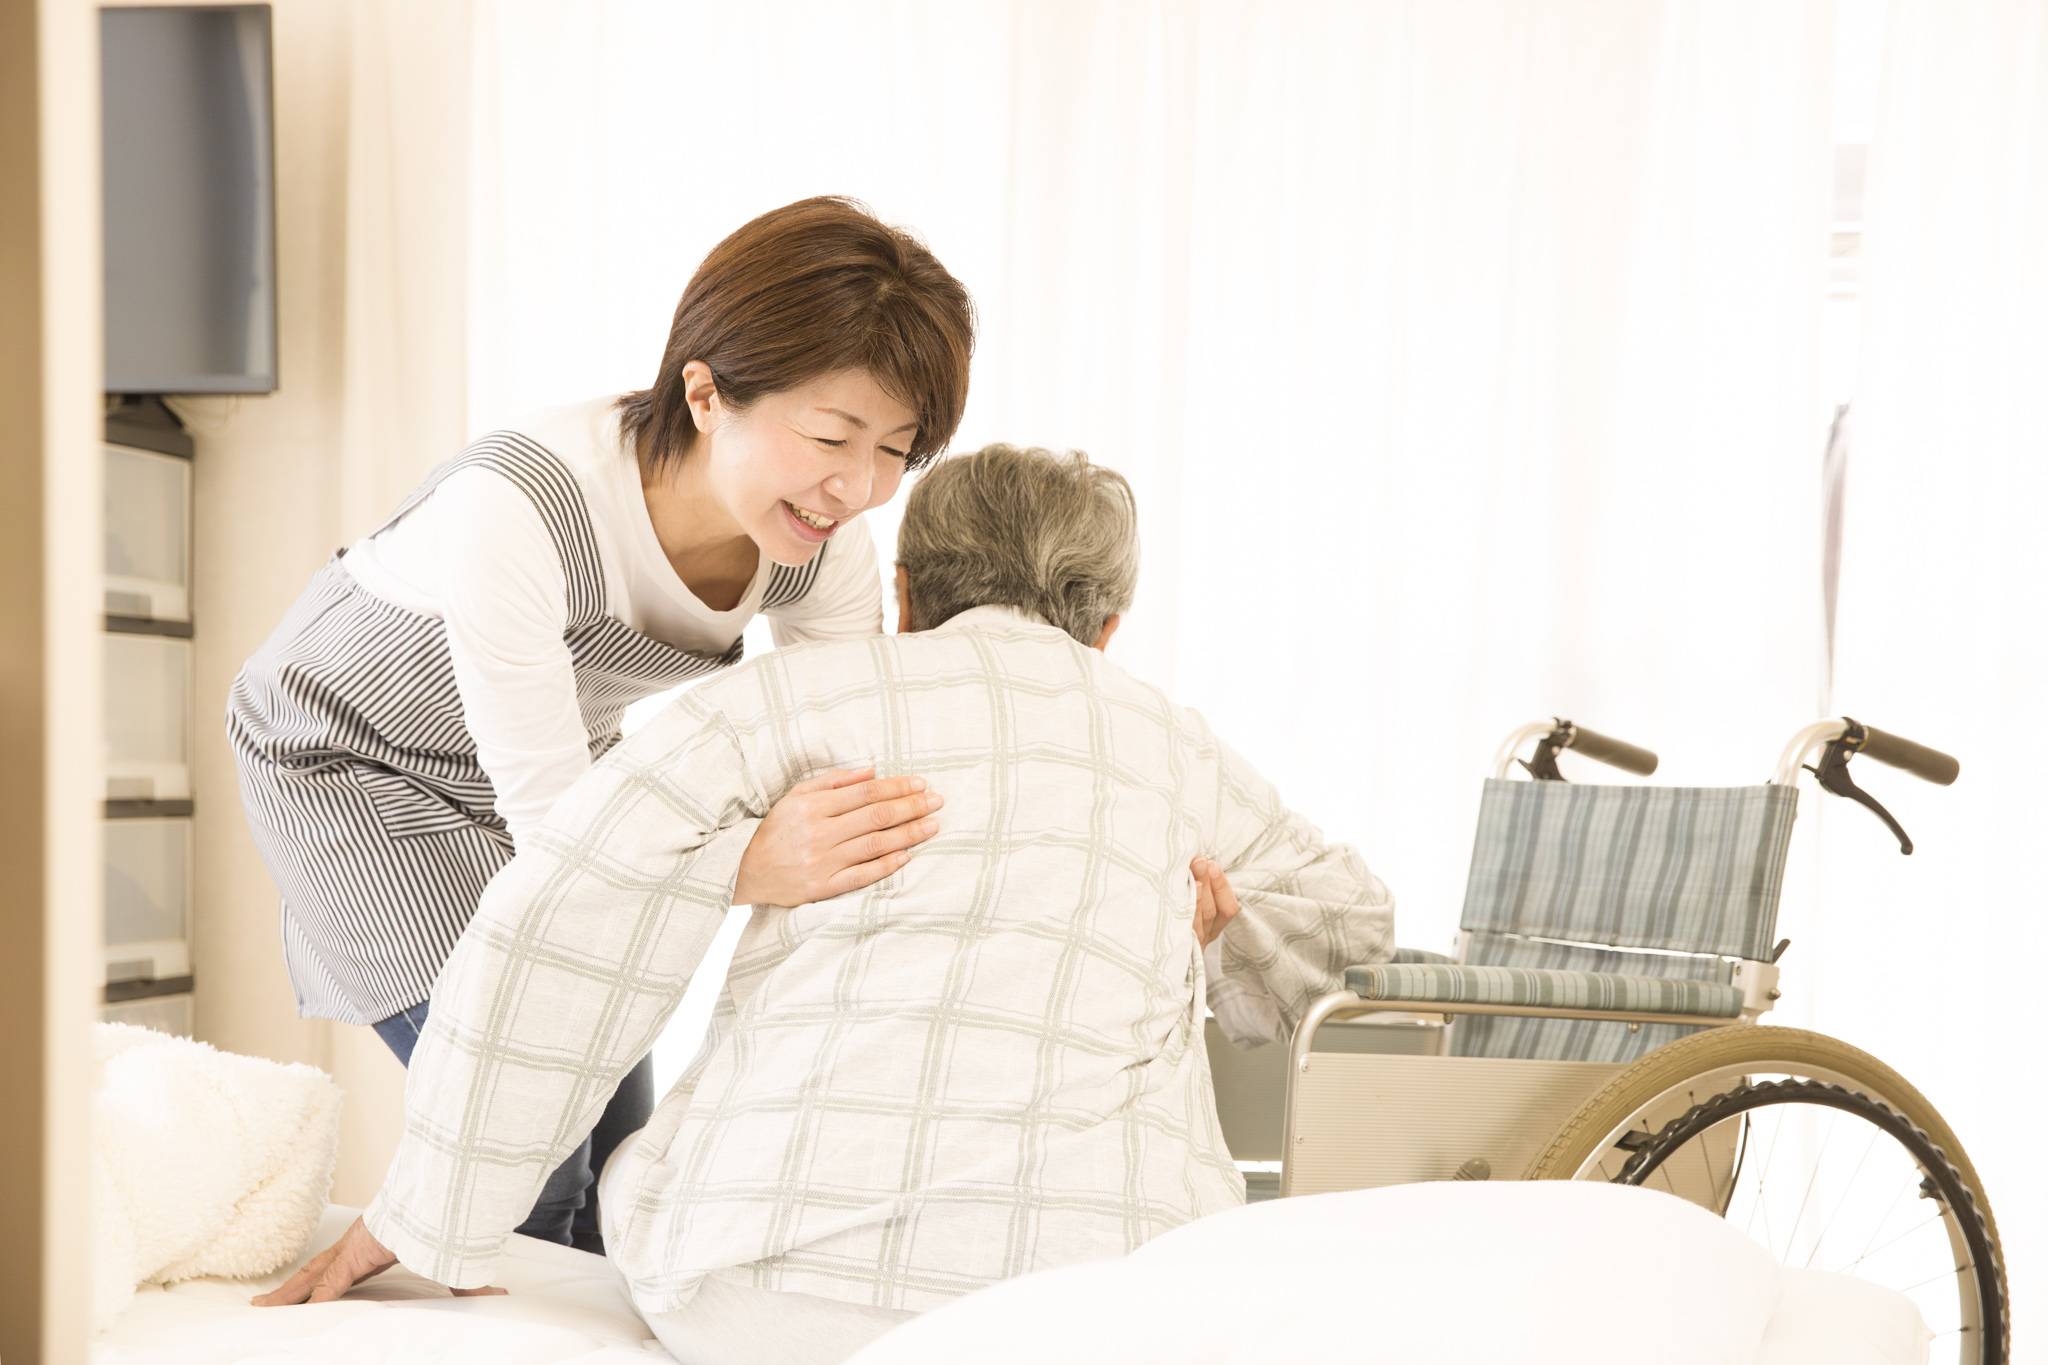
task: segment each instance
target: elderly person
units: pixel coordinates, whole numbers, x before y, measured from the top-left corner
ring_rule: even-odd
[[[351,1233],[265,1302],[330,1297],[395,1260],[457,1289],[482,1287],[544,1176],[583,1136],[670,1016],[728,908],[741,853],[780,795],[819,771],[872,761],[886,772],[926,774],[935,837],[875,885],[817,904],[758,910],[740,943],[705,1048],[644,1129],[621,1145],[602,1182],[606,1246],[656,1335],[683,1362],[840,1360],[906,1317],[1012,1275],[1112,1255],[1244,1198],[1215,1114],[1200,1020],[1203,995],[1237,1042],[1278,1040],[1350,964],[1384,959],[1392,939],[1390,896],[1351,848],[1327,842],[1203,722],[1103,656],[1136,584],[1136,510],[1124,479],[1083,459],[999,446],[940,464],[912,492],[899,539],[900,636],[787,648],[686,693],[571,790],[491,888],[438,983],[408,1083],[406,1133],[383,1189]],[[1192,921],[1232,906],[1240,907],[1205,953]]]

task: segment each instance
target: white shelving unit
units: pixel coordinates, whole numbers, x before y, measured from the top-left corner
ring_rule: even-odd
[[[193,707],[191,587],[191,506],[193,442],[165,407],[151,400],[126,400],[107,415],[104,458],[104,717],[105,769],[103,917],[105,953],[103,1018],[189,1035],[193,1025],[191,941],[193,915],[191,770]]]

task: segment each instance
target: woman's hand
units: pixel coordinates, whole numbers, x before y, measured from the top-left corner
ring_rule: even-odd
[[[253,1306],[266,1307],[335,1301],[354,1286],[397,1264],[395,1256],[369,1233],[361,1217],[357,1218],[337,1242],[311,1259],[278,1289],[251,1299]],[[457,1296],[500,1295],[507,1291],[493,1287],[451,1290]]]
[[[1200,946],[1205,949],[1220,935],[1227,924],[1239,911],[1239,902],[1221,866],[1212,860],[1199,856],[1192,860],[1190,867],[1196,889],[1195,930]]]
[[[926,782],[917,776],[875,780],[873,768],[830,772],[796,785],[774,805],[756,831],[742,859],[734,889],[734,903],[785,906],[804,905],[864,888],[902,868],[910,858],[909,849],[935,835],[938,822],[927,817],[943,804],[943,797],[925,791]]]

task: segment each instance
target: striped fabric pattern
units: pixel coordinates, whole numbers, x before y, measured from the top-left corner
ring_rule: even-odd
[[[230,690],[226,721],[251,831],[282,894],[280,936],[302,1015],[372,1023],[423,1001],[491,878],[511,857],[513,847],[464,719],[442,621],[380,600],[361,586],[336,557],[318,572],[271,637],[244,666]],[[602,567],[581,487],[561,459],[519,432],[489,434],[429,476],[390,519],[397,522],[459,468],[486,467],[517,485],[540,512],[560,553],[567,583],[567,645],[593,760],[613,746],[624,709],[636,700],[739,662],[741,642],[720,656],[686,651],[645,635],[606,613]],[[801,599],[814,581],[824,550],[801,569],[776,568],[764,595],[777,606]]]
[[[1699,1029],[1691,1025],[1643,1024],[1633,1029],[1627,1023],[1492,1016],[1462,1016],[1450,1028],[1450,1053],[1459,1056],[1626,1062]],[[1467,933],[1464,945],[1465,962],[1475,966],[1673,978],[1732,988],[1732,963],[1717,956],[1617,951],[1587,946],[1534,942],[1501,935]]]
[[[1006,1277],[1125,1252],[1171,1227],[1242,1202],[1242,1186],[1216,1120],[1199,1009],[1205,994],[1231,1036],[1278,1041],[1351,964],[1381,960],[1391,948],[1392,900],[1353,849],[1327,841],[1200,720],[1056,628],[1004,607],[981,607],[919,633],[785,648],[688,692],[623,743],[559,803],[486,898],[438,984],[411,1072],[404,1137],[366,1223],[410,1268],[450,1286],[487,1283],[505,1236],[669,1016],[723,919],[740,850],[771,803],[798,779],[861,758],[926,777],[945,800],[936,837],[876,886],[812,906],[757,907],[737,947],[706,1045],[642,1132],[612,1155],[602,1186],[607,1252],[645,1314],[686,1304],[701,1278],[897,1309],[928,1309]],[[1191,856],[1215,857],[1238,890],[1242,908],[1206,958],[1192,935]]]
[[[1564,1004],[1737,1017],[1741,1009],[1729,958],[1764,959],[1775,937],[1777,908],[1798,796],[1792,787],[1698,788],[1611,786],[1493,780],[1485,785],[1463,916],[1463,964],[1442,980],[1404,979],[1401,987],[1471,993],[1462,998]],[[1690,1026],[1462,1015],[1452,1027],[1450,1052],[1457,1056],[1624,1062],[1697,1030]],[[1395,998],[1388,977],[1366,978]]]
[[[1490,780],[1483,796],[1461,928],[1530,937],[1762,959],[1772,944],[1785,862],[1798,798],[1795,788],[1768,785],[1738,788],[1629,787]]]
[[[1741,1012],[1742,993],[1733,986],[1687,979],[1542,969],[1433,964],[1390,964],[1352,968],[1346,975],[1346,985],[1363,999],[1527,1005],[1620,1010],[1648,1013],[1711,1015],[1734,1018]]]

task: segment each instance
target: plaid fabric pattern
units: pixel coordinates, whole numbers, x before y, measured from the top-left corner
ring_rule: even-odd
[[[1770,947],[1798,795],[1793,787],[1693,788],[1604,786],[1491,780],[1485,786],[1461,928],[1533,937],[1762,959]]]
[[[1635,1012],[1736,1017],[1741,1011],[1742,993],[1731,985],[1672,978],[1542,969],[1430,964],[1361,966],[1346,973],[1346,985],[1362,999],[1526,1005],[1623,1010]]]
[[[551,1168],[590,1128],[619,1078],[653,1043],[722,919],[739,860],[758,820],[790,785],[820,770],[864,762],[925,776],[946,799],[938,833],[903,870],[866,890],[817,905],[758,910],[742,941],[703,1051],[642,1132],[613,1156],[604,1184],[607,1249],[647,1313],[680,1308],[704,1276],[891,1308],[925,1309],[1010,1275],[1124,1252],[1169,1228],[1241,1201],[1243,1191],[1218,1127],[1198,1017],[1203,990],[1233,1037],[1277,1039],[1355,963],[1383,960],[1391,949],[1391,899],[1351,848],[1327,843],[1191,713],[1053,628],[1003,608],[981,608],[922,634],[784,649],[695,689],[618,747],[560,802],[532,843],[493,883],[443,974],[408,1078],[406,1130],[384,1187],[365,1215],[372,1232],[416,1272],[455,1287],[487,1283],[499,1248]],[[1243,909],[1207,957],[1195,949],[1189,859],[1201,852],[1228,867]]]
[[[1629,1062],[1665,1044],[1698,1031],[1698,1026],[1646,1023],[1632,1029],[1628,1023],[1470,1015],[1457,1018],[1450,1032],[1450,1053],[1455,1056]],[[1622,975],[1658,975],[1731,987],[1731,963],[1714,956],[1629,953],[1585,946],[1534,942],[1493,934],[1467,933],[1463,950],[1467,965]]]

